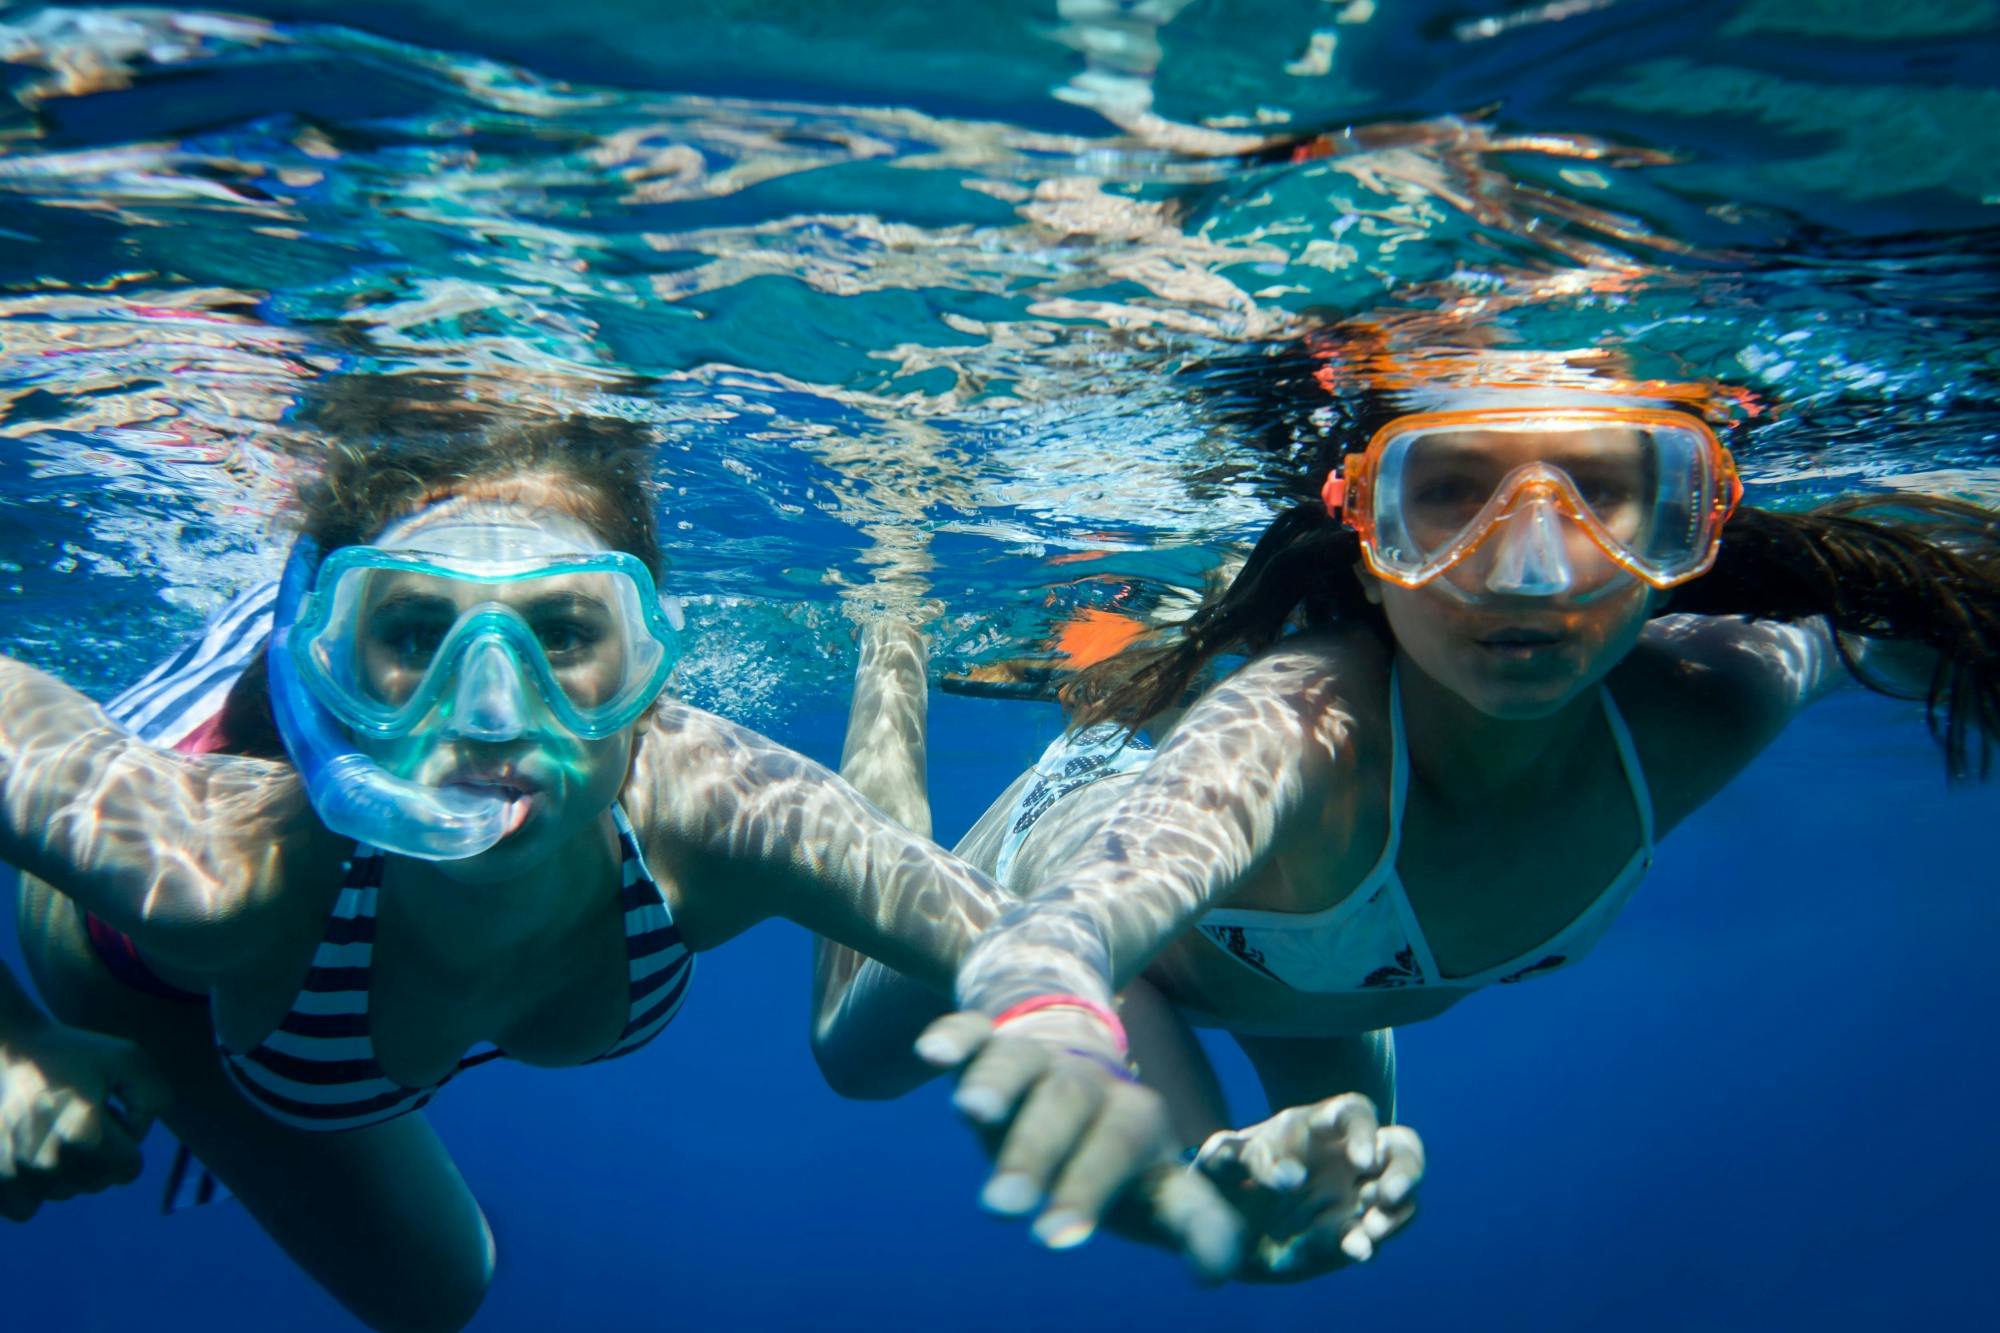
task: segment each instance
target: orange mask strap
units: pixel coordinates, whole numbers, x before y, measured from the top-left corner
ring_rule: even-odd
[[[1329,516],[1338,519],[1342,517],[1348,484],[1337,467],[1336,468],[1328,473],[1320,494]]]

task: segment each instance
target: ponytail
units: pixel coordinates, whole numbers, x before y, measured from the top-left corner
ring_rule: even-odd
[[[1990,773],[1994,740],[2000,733],[2000,515],[1966,503],[1930,497],[1852,496],[1799,514],[1742,508],[1731,518],[1712,571],[1676,590],[1668,611],[1792,621],[1823,615],[1837,634],[1922,645],[1937,654],[1925,698],[1929,725],[1942,746],[1951,779]],[[1885,694],[1902,693],[1863,670],[1841,644],[1843,659],[1858,681]]]

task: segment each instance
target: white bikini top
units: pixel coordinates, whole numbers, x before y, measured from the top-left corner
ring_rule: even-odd
[[[1388,837],[1380,858],[1355,891],[1328,909],[1308,914],[1216,908],[1205,915],[1196,928],[1246,967],[1298,991],[1323,994],[1352,993],[1417,986],[1471,990],[1494,983],[1511,983],[1573,963],[1591,949],[1620,913],[1652,862],[1655,812],[1630,732],[1608,690],[1600,690],[1605,714],[1641,824],[1641,843],[1610,884],[1569,924],[1541,944],[1484,971],[1463,977],[1443,974],[1424,935],[1396,867],[1409,777],[1399,680],[1391,672],[1392,780]]]

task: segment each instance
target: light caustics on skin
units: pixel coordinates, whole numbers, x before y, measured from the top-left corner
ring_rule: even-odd
[[[965,1006],[995,1012],[1037,993],[1074,993],[1106,999],[1139,974],[1154,951],[1186,929],[1205,908],[1216,885],[1236,881],[1272,850],[1272,836],[1305,789],[1299,759],[1336,764],[1352,737],[1356,719],[1336,703],[1334,685],[1313,655],[1280,649],[1204,695],[1143,774],[1125,790],[1114,814],[1078,850],[1082,865],[1056,877],[1035,898],[1032,910],[1012,912],[966,956],[958,977],[958,998]],[[1192,826],[1182,817],[1191,807],[1211,816]]]
[[[97,707],[60,683],[17,663],[0,659],[0,756],[7,756],[0,774],[0,819],[23,834],[19,844],[0,848],[0,857],[29,873],[116,894],[105,914],[116,926],[143,923],[171,959],[183,943],[209,956],[242,943],[239,934],[215,932],[215,923],[238,917],[254,895],[270,886],[284,857],[302,851],[308,831],[303,790],[284,767],[260,760],[217,757],[190,759],[151,748],[109,722]]]

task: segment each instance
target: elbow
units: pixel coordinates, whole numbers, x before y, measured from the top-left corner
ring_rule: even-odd
[[[883,1053],[860,1051],[834,1034],[816,1031],[811,1044],[814,1059],[827,1086],[840,1097],[851,1100],[884,1101],[900,1097],[924,1083],[937,1072],[922,1063],[911,1050],[898,1059],[882,1058]]]

